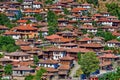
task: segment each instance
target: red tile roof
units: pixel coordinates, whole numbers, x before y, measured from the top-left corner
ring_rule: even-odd
[[[72,12],[77,12],[87,10],[86,8],[74,8],[73,7]]]
[[[22,30],[25,31],[23,30],[28,31],[32,31],[36,30],[37,32],[37,28],[33,27],[33,25],[31,24],[27,24],[25,25],[21,25],[15,28],[18,30]]]
[[[62,60],[68,60],[69,61],[74,60],[74,58],[69,56],[65,56],[65,57],[59,59]]]
[[[39,64],[40,63],[45,64],[57,64],[59,62],[55,60],[51,60],[47,59],[49,60],[40,60]]]
[[[98,57],[102,58],[117,58],[119,57],[113,54],[109,53],[107,54],[102,54],[104,55]]]
[[[68,65],[59,65],[61,66],[57,69],[62,70],[70,70],[70,66]]]
[[[93,51],[85,48],[70,48],[72,49],[67,49],[67,52],[72,52],[76,53],[81,52],[86,53],[87,52],[91,52]]]
[[[63,37],[60,36],[55,34],[48,36],[45,37],[45,39],[51,40],[55,39],[59,39]]]
[[[26,23],[28,21],[26,20],[17,20],[17,23]]]

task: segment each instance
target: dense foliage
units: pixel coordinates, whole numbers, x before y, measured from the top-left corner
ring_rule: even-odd
[[[18,48],[19,50],[19,47],[15,45],[15,41],[12,37],[6,36],[0,36],[0,50],[8,52],[13,52],[17,50]]]
[[[11,75],[12,73],[12,65],[11,64],[7,64],[4,68],[4,73],[7,75]]]
[[[46,5],[47,4],[51,4],[49,5],[53,4],[54,0],[45,0]]]
[[[49,32],[48,30],[49,35],[56,33],[58,29],[58,25],[57,16],[53,11],[48,11],[47,16],[47,20],[49,28],[48,27]]]
[[[99,80],[119,80],[120,78],[120,67],[116,69],[118,70],[116,72],[112,72],[102,75],[104,76],[99,77]]]
[[[25,80],[33,80],[34,76],[33,75],[29,75],[25,77]]]
[[[96,36],[99,36],[104,38],[106,42],[107,41],[112,40],[112,39],[116,39],[116,37],[112,35],[113,34],[109,32],[99,31],[96,33]]]
[[[34,55],[33,58],[34,64],[37,64],[39,61],[39,59],[37,55]]]
[[[96,54],[92,52],[90,52],[83,54],[81,57],[81,61],[80,62],[81,68],[84,74],[88,77],[91,76],[89,75],[99,69],[99,60],[96,56]]]
[[[98,3],[98,0],[86,0],[87,2],[91,4],[98,5],[99,1]]]
[[[107,10],[109,13],[110,11],[110,15],[111,14],[118,17],[120,20],[120,8],[118,4],[114,3],[109,3],[111,4],[106,4]]]
[[[43,73],[47,72],[46,71],[44,68],[40,68],[42,69],[38,70],[34,78],[36,79],[34,80],[42,80]]]
[[[13,27],[17,25],[11,23],[7,16],[4,14],[0,14],[0,25],[4,25],[8,27],[8,28],[12,28]]]

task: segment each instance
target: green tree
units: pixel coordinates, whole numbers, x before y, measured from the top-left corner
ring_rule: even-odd
[[[6,75],[11,76],[12,74],[12,65],[11,64],[7,64],[4,68],[4,72]]]
[[[77,55],[78,57],[78,64],[80,64],[81,60],[80,62],[81,58],[81,53],[79,51]]]
[[[107,10],[109,13],[110,11],[110,15],[111,14],[118,17],[120,20],[120,8],[118,4],[116,3],[109,3],[111,4],[106,4]]]
[[[29,75],[25,77],[25,80],[33,80],[34,76],[33,75]]]
[[[106,42],[107,41],[112,40],[112,39],[116,39],[116,36],[113,36],[111,32],[98,31],[96,34],[96,36],[99,36],[104,38]]]
[[[0,25],[4,25],[10,23],[10,21],[6,15],[1,13],[0,14]]]
[[[42,69],[38,70],[35,76],[35,80],[42,80],[43,73],[47,72],[46,71],[44,68],[40,68]]]
[[[51,5],[52,5],[55,0],[45,0],[45,3]]]
[[[39,21],[43,20],[42,16],[39,14],[35,14],[34,17],[35,17],[37,21]]]
[[[23,0],[17,0],[18,2],[23,3]]]
[[[104,74],[103,76],[99,77],[99,80],[119,80],[120,78],[120,67],[118,67],[116,72],[112,72]]]
[[[65,7],[64,10],[63,8],[64,14],[69,15],[70,14],[69,9],[68,11]]]
[[[34,55],[33,60],[35,65],[36,64],[39,62],[39,59],[37,55]]]
[[[81,68],[84,74],[88,77],[89,77],[91,73],[92,73],[99,69],[99,60],[96,55],[96,54],[92,52],[87,52],[89,53],[84,53],[86,54],[82,55],[80,64],[81,66]]]
[[[51,33],[48,35],[56,33],[58,30],[58,23],[56,14],[52,11],[49,10],[47,14],[47,20],[49,28],[48,27],[49,32],[47,33]]]
[[[42,39],[44,38],[42,34],[42,31],[40,31],[39,34],[39,38]]]
[[[86,0],[88,3],[93,4],[96,6],[99,4],[98,0]]]
[[[6,36],[0,36],[0,50],[6,51],[9,52],[13,52],[17,50],[18,49],[20,49],[18,48],[20,47],[15,45],[15,41],[12,37]]]

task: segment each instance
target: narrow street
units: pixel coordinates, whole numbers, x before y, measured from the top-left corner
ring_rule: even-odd
[[[78,69],[79,69],[80,65],[75,61],[74,62],[74,66],[72,70],[71,71],[70,75],[68,76],[72,77],[72,80],[79,80],[79,77],[77,78],[74,77],[75,74]]]

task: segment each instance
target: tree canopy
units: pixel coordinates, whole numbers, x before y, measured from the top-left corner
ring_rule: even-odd
[[[45,74],[46,70],[44,68],[40,68],[42,69],[38,70],[35,76],[35,80],[42,80],[42,76],[44,72]]]
[[[111,13],[109,14],[116,16],[120,19],[120,8],[118,4],[116,3],[109,3],[111,4],[106,4],[107,10],[109,12]]]
[[[87,2],[91,4],[98,5],[98,3],[99,5],[98,0],[86,0]]]
[[[84,74],[88,77],[91,76],[89,75],[99,69],[99,60],[96,56],[96,54],[92,52],[87,52],[89,53],[86,53],[82,55],[80,63],[81,67],[82,70]]]
[[[33,58],[34,64],[37,64],[39,61],[39,59],[37,55],[36,54]]]
[[[96,36],[99,36],[104,38],[106,42],[107,41],[112,40],[112,39],[116,39],[116,37],[111,34],[113,33],[109,32],[99,31],[96,33]]]
[[[57,16],[54,12],[49,10],[47,14],[47,20],[49,28],[48,27],[49,32],[48,30],[49,35],[53,34],[58,31],[58,25]]]
[[[5,25],[9,23],[10,23],[10,21],[6,15],[4,14],[0,14],[0,25]]]
[[[9,28],[13,28],[11,27],[17,26],[15,24],[11,23],[8,17],[4,14],[0,13],[0,25],[4,25],[8,27]]]
[[[54,4],[52,3],[56,0],[45,0],[46,5],[47,4],[51,4],[49,5]]]
[[[116,72],[112,72],[104,74],[103,76],[99,77],[99,80],[119,80],[120,78],[120,67],[118,67]]]
[[[12,73],[12,65],[11,64],[7,64],[4,68],[4,71],[6,75],[11,75]]]
[[[6,36],[0,36],[0,50],[9,52],[13,52],[17,50],[18,48],[19,50],[19,47],[15,45],[15,41],[12,37]]]

